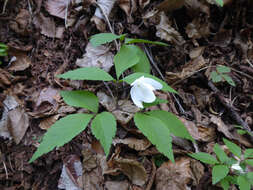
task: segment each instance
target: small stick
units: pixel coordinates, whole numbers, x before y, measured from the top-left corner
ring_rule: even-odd
[[[156,70],[162,79],[164,82],[165,80],[165,78],[161,72],[157,65],[154,61],[152,56],[144,44],[144,48],[145,52],[147,55],[149,59],[153,66]],[[176,97],[172,92],[172,95],[176,102],[179,107],[180,110],[182,114],[185,114],[185,111]]]
[[[216,88],[214,84],[210,81],[209,80],[208,85],[214,92],[222,104],[226,107],[229,112],[230,110],[230,112],[232,116],[237,122],[239,124],[243,127],[243,129],[247,131],[250,135],[249,135],[250,137],[250,139],[253,143],[253,136],[252,136],[253,134],[250,128],[246,122],[244,121],[243,120],[240,116],[235,110],[233,106],[226,102],[225,97],[221,94],[220,90]]]

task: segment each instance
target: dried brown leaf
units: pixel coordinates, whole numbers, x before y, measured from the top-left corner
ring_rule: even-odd
[[[166,78],[169,83],[172,83],[177,81],[180,80],[187,78],[194,74],[206,65],[206,63],[205,59],[201,56],[198,57],[192,60],[185,64],[181,72],[176,72],[178,73],[172,72],[166,72]]]
[[[41,13],[39,14],[38,14],[34,17],[33,22],[36,27],[36,28],[40,29],[41,34],[42,34],[48,37],[55,38],[62,38],[64,30],[64,28],[62,27],[56,27],[55,23],[51,18],[47,17],[46,17]]]
[[[113,140],[113,144],[115,145],[120,143],[123,144],[124,144],[128,146],[133,149],[138,150],[136,151],[141,151],[146,150],[151,144],[149,140],[148,142],[148,140],[144,138],[144,139],[128,138],[122,139],[116,138]]]
[[[89,145],[85,145],[85,146],[82,152],[83,158],[84,158],[83,163],[84,172],[83,173],[83,189],[95,190],[99,189],[103,189],[104,180],[103,176],[104,172],[107,168],[106,158],[104,155],[98,154],[94,154],[92,151],[92,150]]]
[[[111,67],[113,66],[113,57],[114,55],[110,52],[110,48],[107,47],[102,45],[100,46],[95,47],[89,43],[88,44],[86,47],[86,52],[81,59],[77,59],[76,64],[81,67],[97,67],[109,72]]]
[[[126,13],[127,17],[129,23],[131,23],[135,20],[132,18],[132,14],[135,13],[136,9],[137,11],[137,5],[135,0],[119,0],[118,3],[121,9]]]
[[[8,117],[9,123],[8,128],[16,144],[19,144],[25,134],[26,130],[28,129],[29,123],[29,118],[27,114],[25,113],[24,109],[23,109],[19,107],[19,108],[14,109],[8,112]]]
[[[13,54],[15,57],[15,61],[11,62],[11,64],[9,68],[8,69],[8,70],[15,71],[22,71],[28,68],[29,66],[30,68],[31,63],[31,59],[28,57],[26,53],[20,53],[22,52],[14,54]]]
[[[40,128],[44,130],[47,130],[48,129],[59,119],[60,115],[58,114],[59,115],[55,115],[42,120],[39,125]]]
[[[28,10],[24,9],[20,9],[20,11],[16,17],[15,20],[14,20],[10,22],[10,28],[16,32],[17,33],[25,36],[28,35],[29,35],[28,27],[30,19],[30,14]]]
[[[3,69],[0,68],[0,87],[4,88],[5,85],[10,85],[12,80],[14,77],[15,76],[13,76],[8,72]]]
[[[2,115],[2,117],[0,121],[0,136],[4,137],[5,138],[13,138],[16,144],[19,144],[25,134],[26,131],[29,125],[29,118],[27,114],[25,113],[24,109],[20,106],[19,102],[21,102],[16,97],[8,95],[5,99],[3,103],[4,103],[4,111]]]
[[[164,163],[157,171],[156,176],[156,189],[159,190],[167,190],[169,189],[174,190],[178,190],[189,189],[188,184],[192,182],[195,187],[199,182],[200,178],[203,176],[204,172],[204,166],[199,162],[195,160],[188,157],[181,157],[177,159],[176,159],[175,163],[169,162]]]
[[[83,186],[82,177],[83,170],[82,168],[82,164],[79,159],[78,156],[74,155],[69,155],[68,157],[64,159],[64,164],[62,168],[62,172],[60,178],[58,182],[58,188],[60,189],[77,190],[81,190]]]
[[[208,36],[210,33],[209,27],[210,23],[209,21],[204,18],[198,17],[196,18],[194,18],[192,22],[188,24],[186,28],[186,32],[189,38],[198,39]]]
[[[156,31],[156,36],[161,38],[162,39],[170,42],[174,44],[181,45],[185,43],[185,41],[179,32],[171,26],[171,24],[168,18],[163,11],[162,13],[161,11],[160,16],[160,22],[156,27],[157,33]]]
[[[70,6],[71,0],[47,0],[45,3],[45,9],[52,15],[60,18],[65,19],[65,15],[67,14],[67,8]]]
[[[195,140],[206,142],[209,142],[215,139],[216,136],[215,129],[213,128],[202,126],[197,126],[194,122],[187,120],[183,118],[179,118],[183,123],[191,135]]]
[[[116,157],[118,158],[113,158],[110,162],[111,166],[113,166],[113,168],[109,168],[115,170],[119,170],[123,173],[131,180],[133,184],[141,186],[145,184],[147,180],[147,173],[143,165],[139,162],[133,159],[120,158]]]
[[[97,94],[100,103],[109,111],[116,117],[117,121],[123,125],[127,124],[133,117],[135,113],[139,111],[139,108],[134,105],[133,104],[131,101],[127,100],[119,100],[117,109],[116,110],[116,105],[113,99],[102,91],[99,91]]]
[[[125,181],[107,181],[105,182],[105,186],[106,190],[120,190],[118,189],[123,190],[129,190],[129,187],[130,185],[128,181],[124,180]]]
[[[110,14],[115,2],[117,1],[115,0],[97,0],[97,4],[101,7],[100,8],[98,7],[95,12],[94,16],[96,16],[98,18],[105,20],[104,14],[107,16],[105,17],[109,17]],[[101,13],[101,8],[104,11],[102,12]]]

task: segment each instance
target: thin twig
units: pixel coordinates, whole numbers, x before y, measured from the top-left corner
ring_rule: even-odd
[[[101,6],[97,3],[95,4],[98,6],[106,20],[106,21],[111,32],[111,33],[115,34],[115,33],[112,27],[108,17],[102,7],[103,6]],[[117,51],[119,51],[119,45],[117,41],[115,39],[114,41]]]
[[[5,171],[6,175],[6,179],[8,179],[8,171],[6,165],[4,161],[3,162],[2,160]]]
[[[248,122],[243,121],[243,120],[240,116],[235,110],[233,106],[228,103],[227,102],[225,98],[222,94],[219,89],[216,88],[214,84],[210,81],[209,80],[208,85],[214,92],[216,96],[217,96],[220,101],[226,108],[231,114],[232,117],[236,120],[238,124],[240,124],[243,128],[245,130],[250,134],[249,137],[253,143],[253,134],[250,128],[247,123]]]
[[[8,2],[8,0],[5,0],[4,2],[3,9],[1,14],[4,14],[5,12],[6,7]]]
[[[147,55],[151,63],[158,73],[164,82],[165,81],[166,81],[164,76],[163,75],[155,62],[154,63],[153,57],[146,47],[144,43],[144,48],[145,52]],[[179,101],[173,93],[172,94],[172,95],[176,102],[182,114],[185,114],[186,113]]]

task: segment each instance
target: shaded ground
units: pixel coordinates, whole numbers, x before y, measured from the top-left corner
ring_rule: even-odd
[[[46,129],[59,118],[67,114],[82,111],[66,106],[59,96],[58,91],[64,89],[88,89],[96,93],[102,90],[106,93],[106,86],[96,83],[61,81],[54,76],[77,67],[76,60],[81,58],[84,53],[90,36],[100,32],[99,24],[95,24],[92,20],[96,7],[94,3],[86,1],[75,2],[69,7],[68,28],[65,28],[65,19],[53,15],[46,6],[46,1],[24,1],[9,0],[4,13],[0,15],[0,41],[9,46],[9,56],[1,59],[3,63],[0,67],[0,117],[4,118],[5,100],[9,98],[12,103],[18,105],[7,106],[10,110],[15,110],[9,122],[7,129],[0,128],[0,189],[57,189],[62,169],[63,163],[72,163],[80,159],[84,168],[82,177],[84,182],[84,189],[132,189],[136,190],[147,189],[186,189],[186,184],[194,189],[219,189],[211,186],[210,169],[196,161],[187,157],[187,151],[195,151],[194,147],[188,142],[174,142],[174,149],[177,160],[175,167],[169,163],[160,167],[160,163],[168,161],[137,131],[132,121],[126,123],[118,121],[117,139],[114,144],[107,162],[109,169],[104,170],[105,161],[101,147],[92,135],[89,128],[83,132],[66,145],[47,154],[31,164],[28,163]],[[149,56],[150,61],[160,69],[152,68],[152,72],[159,77],[165,77],[166,82],[180,93],[174,97],[169,94],[159,93],[159,96],[167,99],[170,103],[161,105],[160,109],[173,112],[180,118],[197,141],[200,150],[211,153],[214,143],[222,143],[222,136],[227,138],[244,148],[253,146],[251,137],[244,135],[239,135],[234,128],[235,125],[241,125],[253,131],[253,36],[252,32],[253,24],[253,4],[250,0],[246,1],[226,1],[223,8],[217,6],[204,1],[188,1],[171,4],[160,1],[125,1],[116,2],[109,19],[115,33],[119,34],[126,33],[131,37],[167,42],[170,47],[162,47],[151,45],[140,45]],[[211,71],[215,70],[216,65],[224,65],[233,69],[229,74],[237,86],[233,87],[226,82],[213,83],[210,77]],[[177,186],[167,186],[163,179],[169,179],[175,182],[179,179],[182,184]],[[118,99],[125,99],[129,92],[129,88],[123,87]],[[75,181],[79,178],[73,174],[73,166],[67,166]],[[104,32],[111,32],[106,22]],[[0,0],[0,10],[4,9],[3,0]],[[12,56],[16,56],[16,61],[10,63]],[[112,43],[111,50],[114,54],[116,50]],[[114,68],[109,72],[114,75]],[[101,110],[107,109],[101,106]],[[178,170],[174,173],[168,172]]]

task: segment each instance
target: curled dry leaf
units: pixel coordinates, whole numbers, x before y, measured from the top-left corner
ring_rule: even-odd
[[[29,118],[27,114],[25,113],[24,109],[20,106],[18,102],[19,102],[14,96],[10,96],[8,95],[3,102],[5,107],[4,108],[4,113],[3,111],[2,117],[0,121],[0,136],[4,137],[5,138],[13,138],[16,144],[19,144],[25,134],[26,131],[29,125]]]
[[[10,74],[10,73],[5,70],[0,68],[0,87],[3,88],[4,88],[5,85],[11,85],[11,82],[14,77],[14,76]]]
[[[81,59],[77,59],[76,64],[81,67],[97,67],[102,69],[106,71],[107,72],[109,72],[111,67],[113,66],[113,55],[110,51],[110,48],[107,47],[102,45],[100,46],[94,47],[91,43],[88,43],[87,47],[86,45],[86,52]]]
[[[110,169],[116,171],[114,170],[119,170],[129,178],[133,184],[141,186],[145,184],[147,181],[147,173],[143,165],[139,162],[133,159],[120,158],[116,157],[109,161],[108,165],[110,165]]]
[[[39,125],[40,128],[44,130],[47,130],[48,129],[59,119],[60,115],[58,114],[59,115],[55,115],[42,120]]]
[[[129,23],[131,23],[135,20],[132,18],[132,14],[137,10],[137,5],[135,0],[119,0],[118,3],[121,9],[126,13],[127,17]]]
[[[8,70],[13,71],[22,71],[28,68],[29,66],[30,68],[31,63],[31,59],[28,57],[26,53],[20,52],[18,53],[13,54],[11,55],[15,56],[15,61],[11,62],[11,64],[9,68],[8,69]]]
[[[120,190],[118,189],[123,190],[129,190],[129,187],[130,185],[128,181],[124,180],[125,181],[107,181],[105,182],[105,186],[106,190]]]
[[[70,7],[71,0],[47,0],[45,3],[45,9],[52,15],[60,18],[65,19],[68,9],[69,5]]]
[[[253,147],[253,145],[249,140],[249,139],[243,136],[238,134],[236,131],[237,130],[232,131],[230,130],[235,128],[233,127],[235,126],[227,125],[223,122],[221,118],[214,115],[211,115],[211,117],[210,121],[216,125],[217,126],[217,130],[224,134],[227,138],[239,141],[239,142],[247,147]]]
[[[215,129],[213,128],[202,126],[198,126],[193,122],[185,119],[181,117],[182,118],[179,118],[183,123],[193,138],[198,141],[209,142],[215,139],[216,136]]]
[[[233,136],[231,132],[230,134],[229,128],[222,120],[221,118],[214,115],[211,115],[211,117],[210,121],[215,124],[217,125],[217,130],[223,133],[227,138],[232,139],[233,139]]]
[[[148,140],[144,138],[144,139],[128,138],[122,139],[116,138],[113,140],[113,144],[115,145],[120,143],[123,144],[124,144],[128,146],[133,149],[138,150],[136,151],[141,151],[146,150],[151,144],[149,140],[148,142]]]
[[[10,28],[16,32],[17,33],[25,36],[28,35],[29,35],[28,27],[30,19],[30,14],[28,10],[24,9],[20,9],[20,11],[16,17],[15,20],[14,20],[10,22]]]
[[[104,21],[106,20],[105,15],[104,17],[104,13],[108,19],[110,14],[110,13],[113,7],[116,0],[98,0],[97,3],[99,7],[97,7],[94,15],[91,19],[91,21],[95,23],[96,27],[99,31],[105,31],[106,29],[106,25]],[[100,10],[102,9],[103,11]]]
[[[45,117],[45,116],[54,114],[58,108],[61,96],[60,97],[59,91],[51,87],[50,87],[42,89],[38,94],[37,93],[33,100],[35,103],[34,112],[28,113],[34,117],[38,118],[39,117]]]
[[[198,57],[192,60],[185,64],[181,72],[176,73],[174,72],[166,72],[166,78],[169,83],[172,83],[177,81],[180,80],[184,79],[192,75],[196,72],[202,68],[206,65],[206,63],[205,59],[201,56]]]
[[[194,18],[192,22],[188,24],[186,28],[186,32],[189,38],[196,39],[200,39],[200,38],[208,36],[210,33],[209,27],[210,23],[207,19],[207,17],[202,18],[200,17],[196,17],[198,18]]]
[[[37,29],[38,28],[40,30],[41,34],[42,34],[48,37],[55,38],[62,38],[64,30],[64,27],[56,27],[54,22],[51,18],[47,17],[46,17],[41,13],[39,14],[38,14],[34,17],[33,22]]]
[[[116,110],[116,105],[112,98],[103,92],[101,91],[100,90],[97,94],[98,99],[99,97],[99,102],[109,111],[115,116],[117,121],[121,124],[124,125],[128,123],[133,117],[135,113],[139,111],[139,108],[132,103],[131,101],[127,100],[119,100],[117,109]]]
[[[205,47],[203,46],[199,46],[201,47],[197,47],[193,49],[191,49],[189,55],[191,59],[195,59],[199,57],[200,55],[201,57],[205,49]]]
[[[188,184],[192,182],[192,185],[196,186],[199,182],[204,173],[204,166],[199,162],[195,160],[188,157],[179,157],[181,158],[176,159],[175,163],[169,162],[164,163],[157,171],[156,176],[155,183],[156,181],[156,189],[159,190],[169,190],[167,189],[176,190],[189,189]]]
[[[64,163],[62,168],[62,172],[60,178],[58,182],[58,187],[59,189],[76,190],[82,190],[83,183],[82,180],[82,175],[83,171],[82,164],[79,159],[78,156],[74,155],[69,155],[68,157],[64,159]]]
[[[105,20],[104,14],[107,16],[105,17],[109,17],[110,14],[115,2],[117,1],[115,0],[97,0],[97,4],[100,6],[96,9],[94,16],[96,16],[98,18]],[[102,9],[103,11],[100,10]]]
[[[161,38],[162,39],[170,42],[174,44],[181,45],[185,43],[185,41],[178,31],[177,31],[172,27],[170,22],[168,18],[165,14],[164,12],[160,12],[160,22],[156,27],[157,33],[156,31],[156,36]]]

